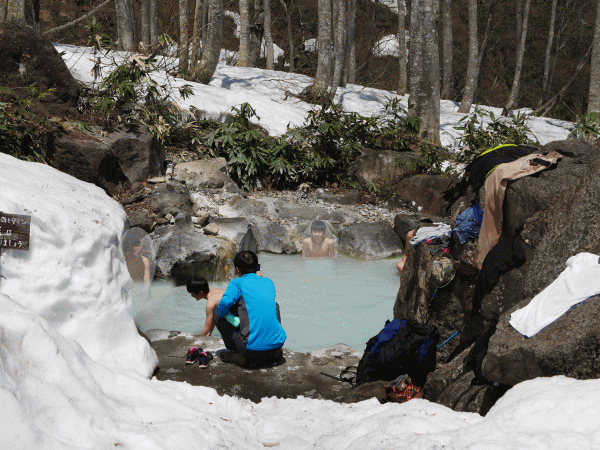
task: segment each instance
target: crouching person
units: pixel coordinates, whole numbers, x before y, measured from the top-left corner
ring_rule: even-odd
[[[215,311],[214,318],[217,327],[228,350],[221,352],[222,362],[233,363],[244,366],[259,366],[281,361],[283,356],[282,347],[286,339],[286,334],[281,325],[279,307],[275,300],[275,286],[271,280],[256,274],[259,268],[257,256],[253,252],[244,251],[237,254],[234,259],[235,271],[239,277],[229,283]]]

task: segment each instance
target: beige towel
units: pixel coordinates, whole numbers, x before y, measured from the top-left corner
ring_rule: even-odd
[[[547,155],[535,154],[531,154],[511,162],[507,163],[501,164],[487,177],[485,184],[485,189],[486,197],[483,220],[478,241],[478,245],[474,260],[475,267],[481,269],[485,257],[490,250],[497,244],[502,233],[502,226],[503,214],[502,210],[503,202],[508,181],[513,180],[545,170],[547,167],[540,164],[532,164],[533,158],[539,158],[554,164],[563,157],[559,153],[554,152]]]

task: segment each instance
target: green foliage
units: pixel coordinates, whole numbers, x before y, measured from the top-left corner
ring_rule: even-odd
[[[131,56],[126,62],[120,64],[114,63],[114,68],[104,79],[98,88],[87,89],[84,96],[88,102],[80,106],[84,109],[88,108],[104,115],[107,121],[127,122],[140,121],[162,141],[170,128],[180,124],[181,118],[180,109],[171,100],[174,90],[167,81],[160,83],[152,77],[153,73],[158,70],[157,53],[163,49],[161,45],[157,50],[148,56],[136,55]],[[93,17],[87,27],[91,35],[89,42],[93,43],[95,54],[104,52],[107,56],[109,51],[113,46],[113,42],[105,35],[100,32],[100,23]],[[95,80],[102,75],[101,58],[95,58],[95,64],[92,70]],[[184,99],[190,96],[192,91],[188,84],[178,88],[179,96]],[[170,43],[170,38],[162,36],[160,42],[166,44]]]
[[[20,99],[15,91],[7,87],[0,87],[0,97],[10,99],[0,103],[0,152],[5,153],[17,158],[30,161],[43,162],[47,162],[44,150],[45,144],[42,131],[47,121],[38,119],[31,109],[31,102],[28,100]],[[48,92],[39,92],[37,89],[31,92],[35,93],[43,98]]]
[[[575,127],[571,132],[568,137],[573,138],[584,140],[590,139],[597,139],[600,134],[600,113],[596,112],[590,112],[581,119],[576,122]]]
[[[461,152],[457,159],[460,162],[469,162],[482,151],[503,144],[525,144],[533,146],[538,146],[540,145],[535,136],[531,139],[532,133],[526,122],[528,115],[520,113],[507,117],[497,117],[490,111],[486,111],[476,107],[472,115],[463,117],[460,121],[464,124],[453,128],[462,131],[462,135],[458,142]]]

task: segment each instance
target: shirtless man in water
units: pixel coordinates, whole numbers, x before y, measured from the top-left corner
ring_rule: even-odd
[[[302,258],[313,257],[335,258],[335,243],[333,239],[329,238],[325,238],[326,227],[324,221],[317,220],[312,223],[311,228],[311,237],[307,238],[303,241],[302,252]]]
[[[203,329],[200,335],[210,336],[215,328],[215,323],[213,320],[213,314],[221,299],[226,289],[214,288],[209,288],[207,281],[201,277],[190,279],[187,284],[187,290],[195,300],[205,299],[207,300],[206,307],[206,321]]]

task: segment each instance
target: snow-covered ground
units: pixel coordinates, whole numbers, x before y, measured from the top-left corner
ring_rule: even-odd
[[[258,404],[235,398],[218,396],[213,389],[146,378],[157,358],[137,333],[127,309],[131,301],[130,280],[119,250],[125,215],[118,205],[97,188],[43,165],[19,161],[0,153],[0,212],[32,216],[30,251],[2,250],[0,288],[0,449],[214,449],[219,448],[242,449],[391,449],[583,449],[600,448],[600,380],[579,381],[564,377],[542,378],[521,383],[507,392],[484,418],[472,413],[458,413],[419,398],[404,404],[379,404],[375,399],[349,405],[303,398],[282,400],[269,397]],[[220,66],[210,86],[193,85],[194,95],[186,104],[216,115],[246,101],[257,109],[261,124],[275,134],[302,123],[310,106],[286,96],[285,89],[297,93],[310,79],[284,73]],[[380,114],[384,99],[394,94],[353,85],[338,91],[343,108],[365,114]],[[541,143],[564,138],[568,133],[569,123],[534,117],[529,123]],[[64,45],[65,59],[77,79],[91,81],[89,54]],[[461,116],[451,102],[442,104],[442,131],[448,144],[459,135],[452,128]]]

